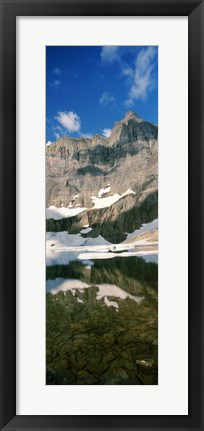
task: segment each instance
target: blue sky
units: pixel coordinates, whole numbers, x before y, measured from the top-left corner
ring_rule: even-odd
[[[158,48],[150,46],[120,46],[47,46],[46,51],[46,142],[52,142],[63,136],[79,137],[83,135],[91,136],[97,133],[108,137],[115,122],[122,119],[127,111],[134,111],[142,118],[154,124],[158,124]]]

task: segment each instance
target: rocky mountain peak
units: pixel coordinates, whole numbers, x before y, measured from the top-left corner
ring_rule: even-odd
[[[119,121],[115,122],[115,123],[110,136],[107,141],[112,145],[119,142],[123,145],[124,143],[138,141],[146,141],[149,139],[157,139],[157,127],[152,124],[145,121],[139,115],[132,111],[128,111],[123,119]]]
[[[110,200],[122,196],[115,211],[126,212],[131,208],[139,205],[147,198],[147,194],[155,193],[157,189],[157,168],[158,146],[157,138],[158,127],[140,118],[135,112],[129,111],[124,118],[115,123],[110,136],[105,138],[97,134],[91,138],[85,137],[74,138],[66,137],[61,138],[46,149],[46,207],[53,206],[57,208],[68,208],[74,212],[81,208],[92,209],[98,200],[106,198]],[[126,194],[127,190],[132,190],[134,194]],[[111,203],[110,212],[114,209]],[[102,207],[101,212],[106,211]]]
[[[125,117],[122,121],[121,119],[122,122],[127,124],[130,119],[132,119],[136,121],[137,122],[141,122],[144,120],[140,117],[139,116],[139,115],[133,111],[128,111],[125,115]]]

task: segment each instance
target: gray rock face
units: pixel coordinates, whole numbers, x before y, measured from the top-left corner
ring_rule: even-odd
[[[71,202],[73,206],[85,206],[89,211],[94,207],[91,199],[92,195],[98,197],[99,190],[106,188],[110,183],[110,190],[105,196],[107,197],[116,194],[123,195],[129,188],[136,194],[124,197],[116,204],[102,211],[96,211],[96,215],[88,214],[89,219],[93,218],[95,226],[97,226],[97,214],[107,221],[107,217],[116,219],[116,212],[125,213],[135,206],[139,207],[151,193],[155,193],[158,188],[158,127],[143,120],[131,110],[126,114],[125,118],[115,123],[109,138],[104,138],[97,134],[93,138],[81,137],[76,139],[65,136],[46,148],[46,206],[67,207]],[[115,205],[115,210],[111,210]]]
[[[141,203],[130,196],[120,200],[110,207],[96,210],[92,210],[88,212],[88,218],[89,224],[92,228],[92,231],[87,235],[92,237],[103,236],[107,240],[113,243],[119,243],[125,240],[127,232],[131,232],[140,227],[144,223],[148,223],[157,218],[158,216],[158,193],[156,192],[148,193]]]

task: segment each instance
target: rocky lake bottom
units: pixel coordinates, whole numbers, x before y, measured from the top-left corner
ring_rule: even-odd
[[[46,270],[47,285],[46,296],[46,385],[158,385],[158,264],[151,262],[146,262],[143,258],[132,257],[115,257],[111,259],[100,259],[82,262],[78,261],[73,261],[66,265],[58,265],[48,266]]]

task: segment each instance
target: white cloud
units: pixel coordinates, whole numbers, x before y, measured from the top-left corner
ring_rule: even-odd
[[[127,108],[133,107],[134,105],[134,101],[132,99],[128,99],[124,102],[124,106]]]
[[[61,69],[59,68],[55,68],[54,67],[53,72],[55,75],[60,76],[61,74]]]
[[[61,137],[66,136],[67,132],[67,129],[57,124],[58,125],[53,125],[52,128],[52,130],[56,139],[58,140]]]
[[[93,139],[93,133],[84,133],[80,136],[86,137],[91,139],[92,137]]]
[[[135,67],[134,74],[128,100],[125,103],[130,106],[134,99],[146,99],[148,92],[152,90],[155,86],[156,81],[155,78],[155,66],[156,64],[155,59],[157,51],[156,47],[149,47],[141,50],[138,55],[135,62]]]
[[[60,137],[60,134],[56,132],[54,134],[56,138],[57,141]]]
[[[124,103],[125,107],[130,107],[134,105],[134,101],[137,99],[145,99],[150,91],[155,87],[156,83],[156,76],[155,72],[156,60],[157,48],[153,46],[142,48],[136,58],[135,63],[133,66],[129,64],[124,61],[124,57],[127,51],[124,47],[110,46],[103,46],[100,54],[102,62],[111,63],[117,61],[121,70],[121,76],[125,78],[130,86],[130,88],[127,99]],[[111,96],[106,92],[101,97],[99,101],[101,105],[105,105],[109,103],[109,101],[113,103],[115,100],[109,100]]]
[[[51,87],[58,88],[61,84],[62,83],[58,80],[53,81],[50,85]]]
[[[115,104],[115,100],[114,96],[110,95],[108,92],[104,92],[103,94],[102,92],[101,98],[100,96],[99,102],[101,105],[102,106],[111,105],[113,107]]]
[[[103,62],[107,62],[111,63],[120,59],[120,54],[119,47],[115,46],[103,46],[101,52],[100,57],[101,55],[101,59]]]
[[[45,144],[48,146],[49,146],[53,143],[50,141],[49,141]]]
[[[75,113],[71,111],[67,112],[58,112],[58,115],[55,117],[60,124],[64,127],[70,132],[76,132],[80,130],[81,124],[80,117]]]
[[[127,65],[123,67],[122,70],[122,76],[124,76],[132,78],[134,74],[134,72],[132,68],[129,66]]]
[[[106,129],[103,129],[102,134],[104,137],[109,137],[111,133],[112,130],[108,128],[104,128]]]

